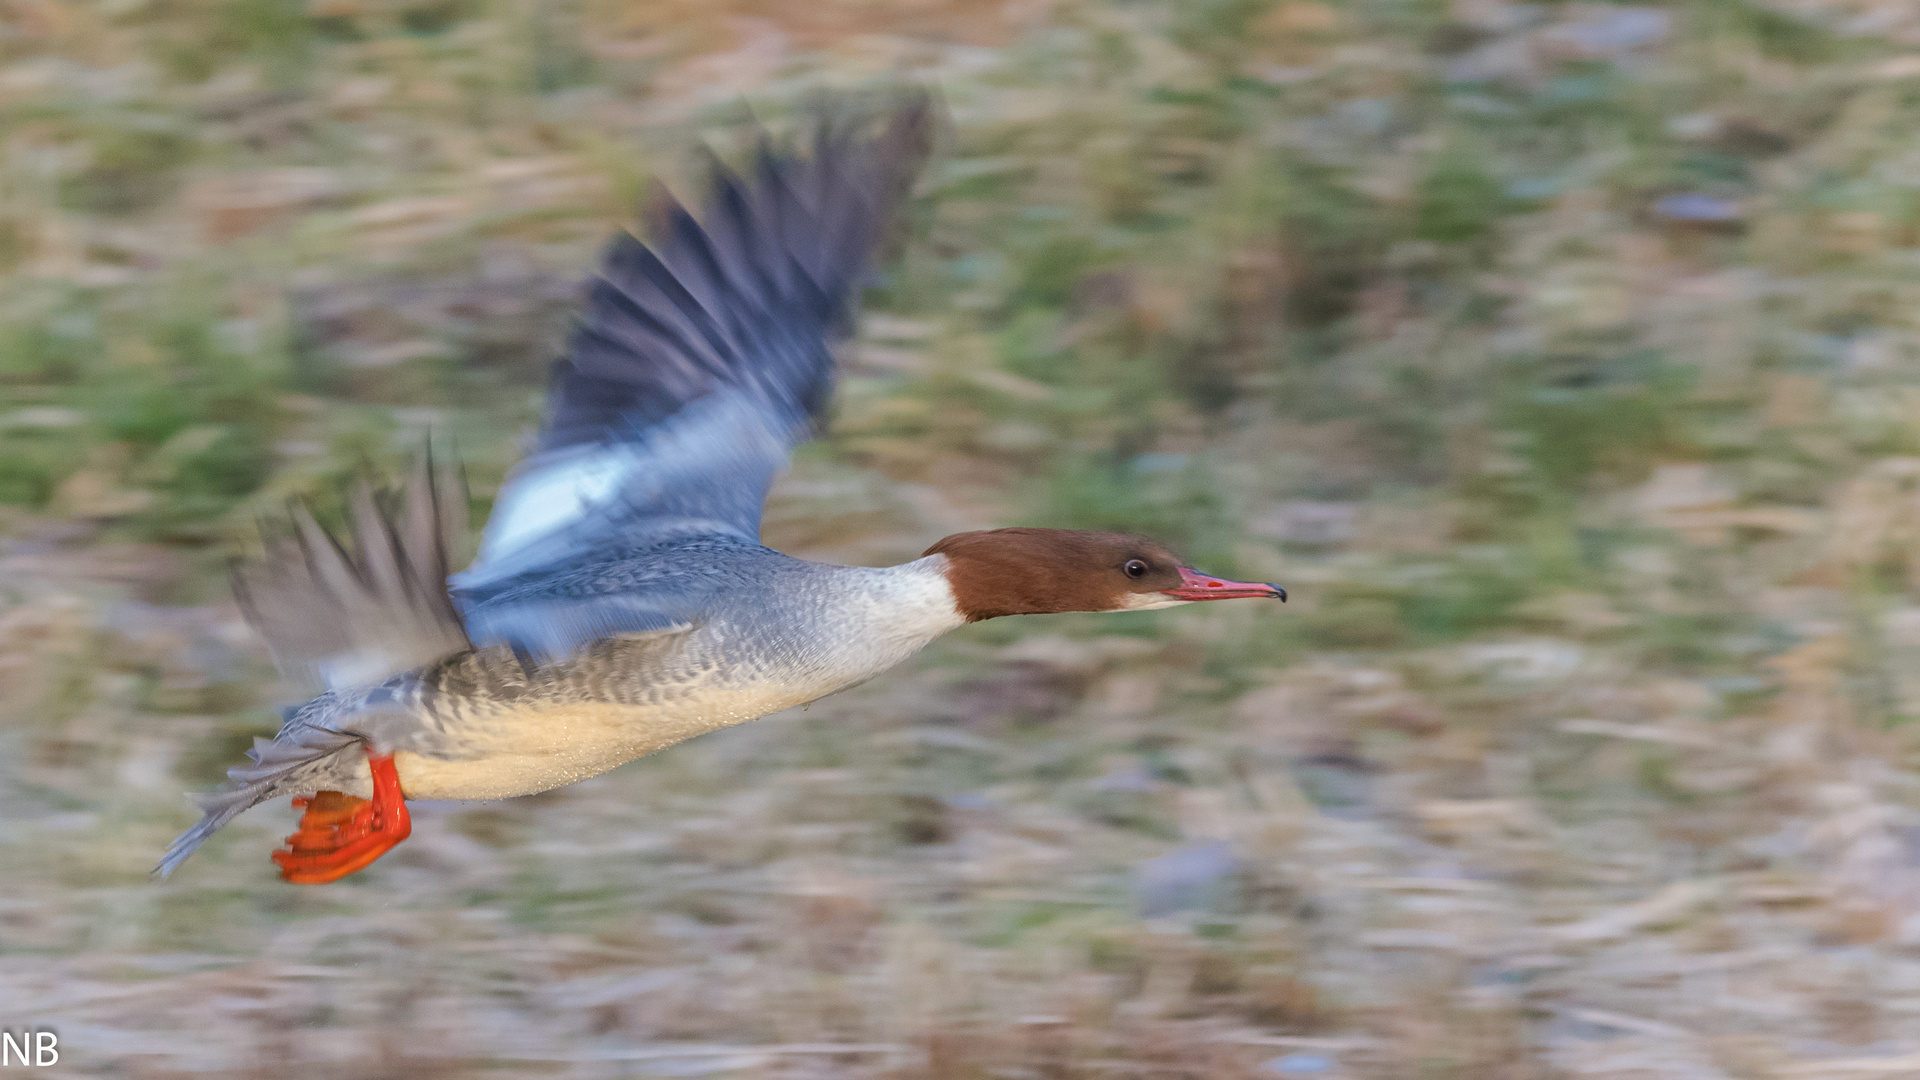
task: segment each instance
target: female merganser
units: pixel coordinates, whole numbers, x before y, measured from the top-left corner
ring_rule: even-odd
[[[691,737],[820,698],[871,678],[964,623],[1014,614],[1140,610],[1235,597],[1286,597],[1278,586],[1216,579],[1181,565],[1165,547],[1136,535],[1043,529],[1005,529],[949,535],[913,562],[882,569],[795,560],[758,543],[761,508],[771,481],[829,403],[835,364],[830,345],[846,336],[869,255],[925,156],[930,108],[924,100],[897,110],[882,135],[865,141],[825,124],[810,157],[761,148],[750,183],[718,166],[704,223],[663,198],[652,250],[624,233],[613,242],[565,356],[555,363],[539,442],[501,490],[474,565],[450,579],[449,552],[465,530],[463,497],[424,460],[398,500],[379,501],[363,484],[348,501],[351,545],[343,545],[296,505],[290,535],[268,537],[265,562],[235,572],[236,596],[285,674],[316,679],[324,692],[288,712],[278,736],[257,745],[223,791],[197,798],[205,818],[171,844],[156,872],[166,875],[240,811],[285,794],[306,814],[275,860],[290,883],[330,882],[367,866],[410,833],[405,799],[488,799],[531,794],[584,779]]]

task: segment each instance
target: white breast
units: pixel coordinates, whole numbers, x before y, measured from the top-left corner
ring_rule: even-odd
[[[493,799],[531,794],[583,780],[696,735],[749,720],[810,700],[813,695],[771,687],[698,693],[665,708],[586,703],[522,710],[492,718],[464,748],[470,755],[455,761],[401,750],[394,756],[404,793],[410,798],[443,799]]]

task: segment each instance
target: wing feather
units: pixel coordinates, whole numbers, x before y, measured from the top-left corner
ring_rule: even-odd
[[[763,139],[746,178],[715,161],[703,218],[663,195],[651,211],[653,247],[623,234],[610,245],[565,355],[555,362],[537,451],[517,468],[500,493],[476,563],[453,582],[464,611],[489,611],[474,641],[548,650],[577,643],[598,617],[573,620],[574,629],[554,635],[535,624],[553,613],[527,585],[677,537],[712,535],[756,544],[766,489],[795,446],[809,438],[832,395],[835,343],[847,333],[869,259],[926,153],[932,106],[920,96],[892,113],[880,135],[863,139],[856,124],[823,122],[809,154],[780,150]],[[521,617],[493,601],[509,593],[526,599]]]
[[[461,485],[438,473],[425,453],[398,498],[382,499],[363,481],[348,494],[348,544],[320,524],[305,505],[297,502],[290,509],[290,529],[263,524],[264,560],[234,566],[232,587],[248,621],[265,639],[284,677],[334,690],[361,686],[471,647],[447,589],[451,553],[465,539],[467,498]]]

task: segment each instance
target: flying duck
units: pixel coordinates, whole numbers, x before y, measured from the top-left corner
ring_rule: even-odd
[[[424,456],[399,493],[383,497],[362,483],[349,496],[344,540],[296,504],[288,527],[268,531],[264,559],[235,569],[235,596],[284,675],[318,688],[216,793],[195,797],[205,817],[171,844],[155,871],[164,877],[242,810],[287,795],[304,817],[273,860],[289,883],[328,883],[364,868],[410,834],[406,799],[492,799],[531,794],[586,779],[694,736],[806,703],[874,677],[960,625],[1014,614],[1143,610],[1227,598],[1286,597],[1279,586],[1208,577],[1147,538],[1120,533],[1018,528],[951,534],[914,561],[878,569],[793,559],[758,542],[763,499],[794,447],[811,437],[832,394],[835,344],[847,337],[872,252],[926,156],[931,106],[921,99],[896,109],[876,136],[824,122],[809,154],[762,144],[747,178],[717,164],[702,219],[663,197],[651,217],[654,247],[623,233],[612,242],[563,357],[555,361],[538,441],[502,486],[473,564],[451,575],[452,554],[466,530],[464,492]]]

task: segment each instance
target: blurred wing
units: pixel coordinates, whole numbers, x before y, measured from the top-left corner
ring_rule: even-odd
[[[881,136],[866,141],[827,125],[807,158],[760,147],[750,182],[716,164],[710,204],[703,222],[668,200],[656,216],[654,249],[624,235],[612,244],[565,356],[554,364],[538,451],[519,466],[499,495],[477,562],[453,582],[465,609],[491,609],[477,641],[555,639],[545,631],[514,632],[512,613],[488,601],[575,567],[676,537],[721,536],[756,543],[766,490],[794,447],[809,438],[832,393],[835,339],[845,336],[871,251],[926,151],[929,107],[923,98],[897,111]]]
[[[629,562],[610,573],[593,566],[550,580],[537,580],[465,608],[467,630],[477,643],[505,642],[521,655],[543,662],[573,655],[584,644],[614,637],[678,635],[691,629],[711,594],[713,580],[676,559]],[[692,549],[711,548],[715,541],[693,541]]]
[[[235,565],[233,590],[248,622],[264,637],[282,674],[290,680],[337,689],[374,684],[392,675],[471,647],[447,590],[450,556],[467,532],[466,497],[462,486],[438,476],[426,454],[397,499],[381,500],[364,481],[351,492],[348,508],[350,544],[344,544],[315,520],[303,504],[292,507],[290,531],[263,530],[267,555],[260,563]]]

